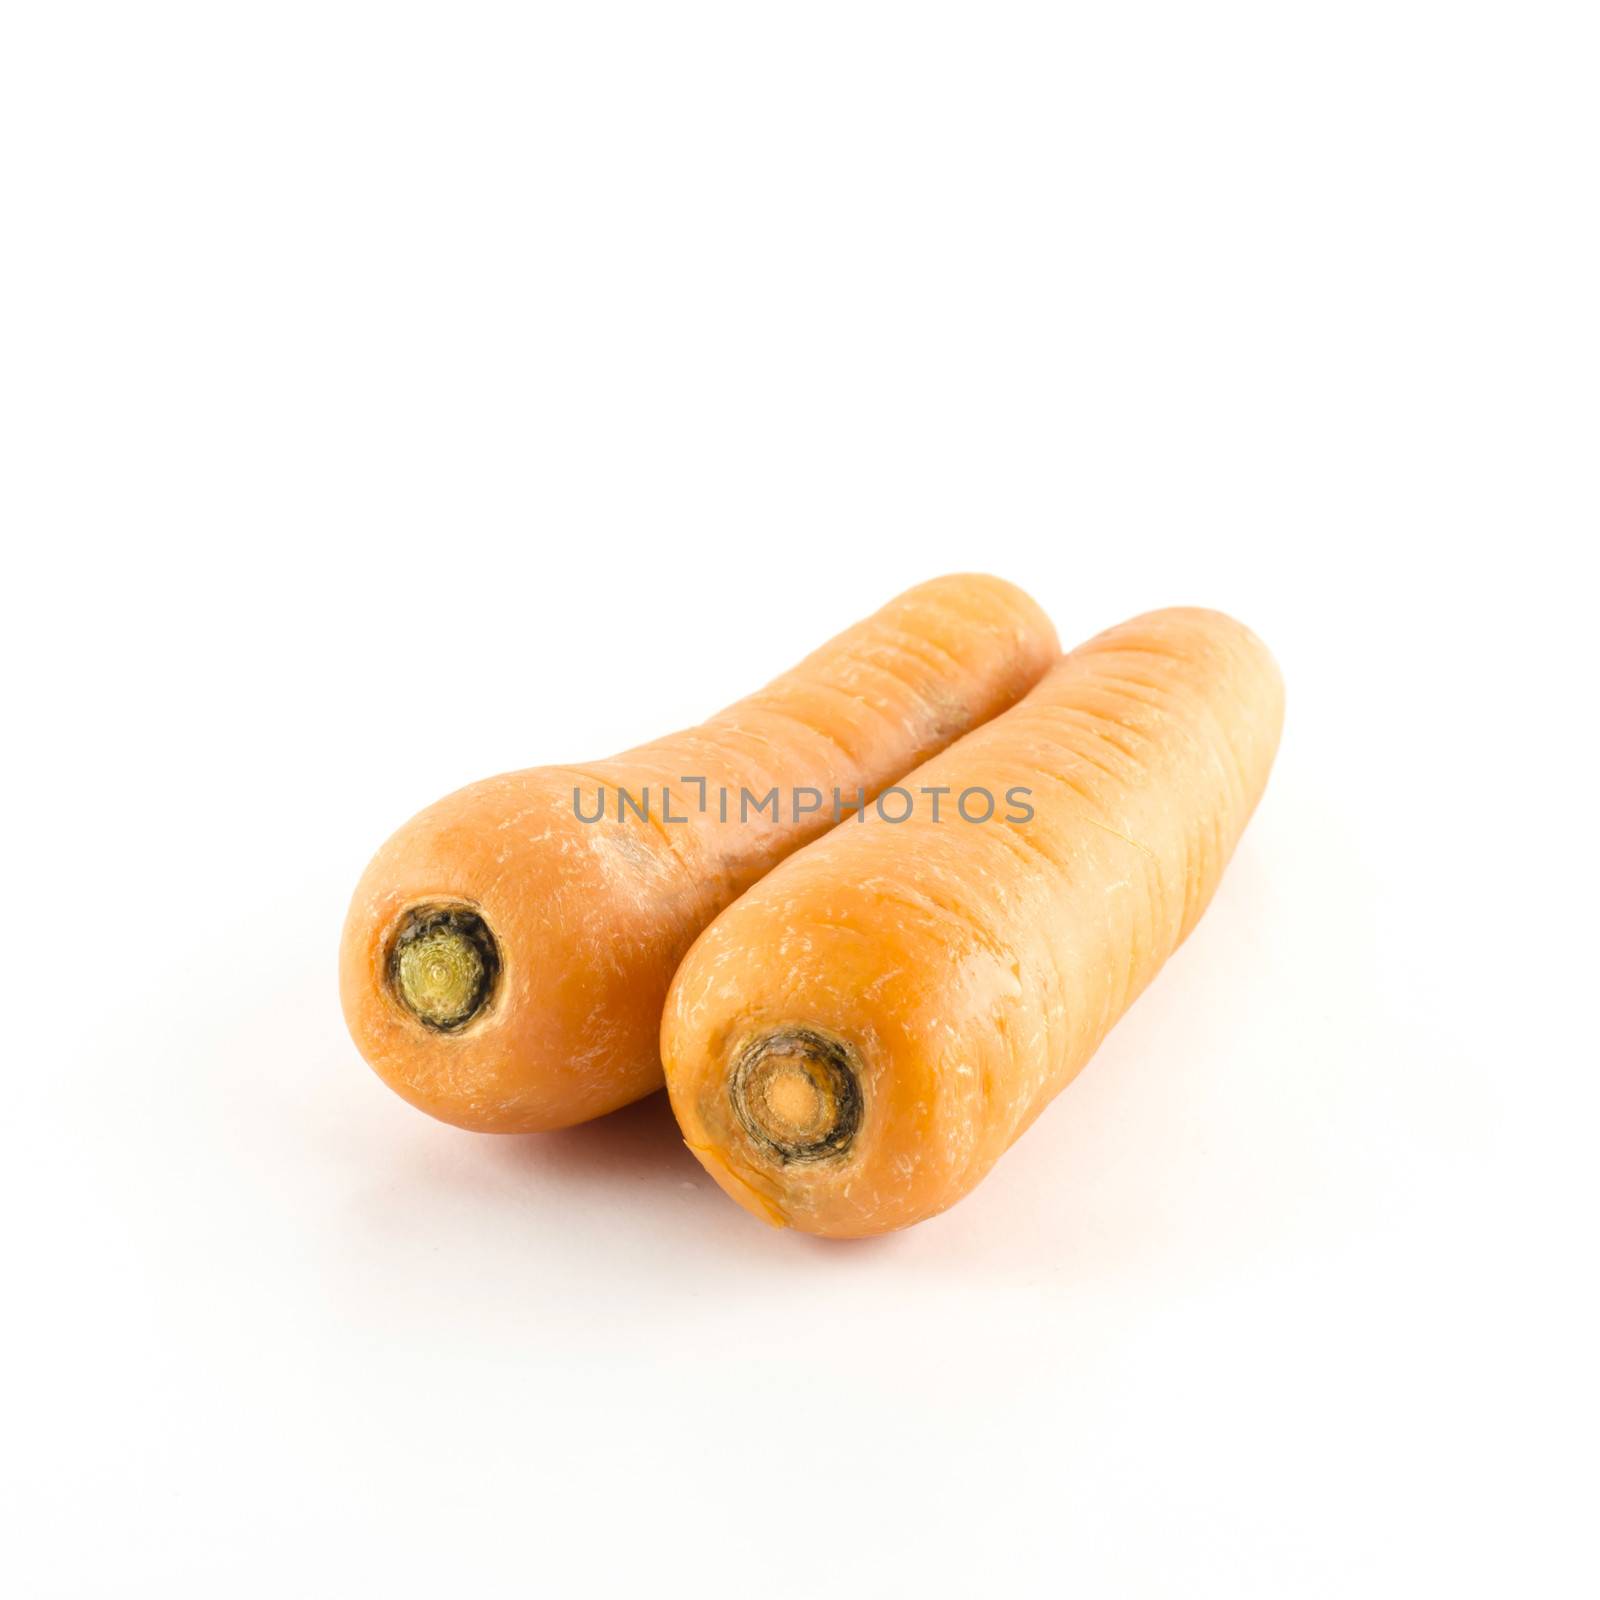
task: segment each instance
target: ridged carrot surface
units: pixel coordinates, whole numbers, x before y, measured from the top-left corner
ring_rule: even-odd
[[[787,860],[723,913],[696,942],[676,976],[664,1014],[662,1047],[671,1099],[687,1143],[730,1196],[767,1221],[830,1236],[869,1236],[937,1214],[967,1193],[1077,1071],[1198,920],[1263,789],[1280,735],[1283,687],[1272,657],[1249,630],[1215,611],[1175,609],[1150,613],[1105,633],[1064,657],[1020,703],[899,782],[906,791],[946,790],[938,822],[925,798],[907,821],[848,823]],[[953,808],[968,789],[995,796],[995,817],[967,822]],[[1013,789],[1031,791],[1025,803],[1006,804]]]
[[[341,995],[351,1035],[370,1064],[402,1097],[445,1121],[486,1132],[563,1127],[618,1107],[662,1086],[658,1041],[662,1006],[674,968],[702,927],[779,859],[834,824],[833,789],[847,806],[885,785],[1020,698],[1046,670],[1058,648],[1050,621],[1023,592],[997,578],[959,574],[923,583],[836,638],[765,688],[692,729],[590,765],[535,768],[487,780],[448,796],[409,822],[379,851],[354,893],[341,946]],[[741,789],[759,800],[777,788],[781,815],[740,807]],[[826,803],[794,813],[797,788],[819,790]],[[619,790],[651,807],[648,821],[621,804]],[[583,822],[602,792],[607,796],[605,820]],[[718,796],[725,789],[734,800],[724,821]]]

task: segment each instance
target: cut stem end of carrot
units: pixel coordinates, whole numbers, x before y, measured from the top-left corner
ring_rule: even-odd
[[[854,1052],[845,1042],[806,1028],[786,1028],[763,1033],[745,1043],[736,1056],[729,1080],[730,1099],[736,1118],[759,1150],[783,1163],[822,1160],[848,1151],[862,1120],[861,1078]]]
[[[412,909],[396,938],[389,962],[389,982],[400,1003],[428,1029],[449,1033],[463,1028],[485,1009],[493,994],[500,967],[497,943],[486,922],[474,911],[461,907],[424,906]]]

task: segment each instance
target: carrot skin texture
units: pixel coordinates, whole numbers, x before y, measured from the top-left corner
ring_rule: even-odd
[[[1262,792],[1280,738],[1283,683],[1268,651],[1244,626],[1217,612],[1178,607],[1133,619],[1065,655],[1023,701],[900,781],[905,789],[949,788],[941,821],[924,806],[907,821],[842,828],[786,860],[710,925],[678,969],[663,1018],[662,1050],[673,1107],[689,1146],[728,1194],[765,1221],[831,1237],[859,1237],[905,1227],[945,1209],[970,1191],[1079,1069],[1199,919]],[[797,1029],[828,1040],[858,1065],[859,1127],[846,1150],[787,1160],[753,1134],[729,1084],[752,1047]],[[969,788],[992,792],[999,808],[991,821],[968,824],[947,807]],[[807,1080],[792,1076],[786,1090],[815,1114]],[[1030,820],[1004,800],[1013,786],[1029,790]]]
[[[526,1132],[567,1126],[617,1108],[661,1087],[659,1020],[671,974],[701,928],[778,860],[833,825],[832,788],[850,802],[863,789],[869,796],[967,731],[1015,703],[1047,669],[1058,648],[1051,623],[1028,596],[1002,579],[955,574],[916,587],[828,643],[774,682],[696,727],[600,762],[511,772],[459,790],[414,817],[381,848],[355,889],[340,946],[340,995],[351,1036],[370,1065],[405,1099],[442,1120],[481,1132]],[[492,995],[482,1013],[454,1031],[429,1030],[395,997],[392,956],[408,916],[432,905],[470,910],[491,929],[499,957]],[[782,817],[763,811],[739,820],[739,790],[760,796],[780,788]],[[800,784],[824,790],[827,803],[794,819],[789,795]],[[617,791],[650,798],[650,818],[617,820]],[[604,821],[579,821],[573,790],[590,817],[600,786],[608,798]],[[687,777],[704,778],[709,803],[703,812]],[[718,812],[720,786],[734,796],[727,821]],[[662,818],[662,787],[672,794],[673,822]]]

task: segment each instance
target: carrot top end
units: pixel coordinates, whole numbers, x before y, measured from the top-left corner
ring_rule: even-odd
[[[401,1004],[427,1028],[449,1033],[463,1028],[486,1008],[491,998],[499,971],[498,947],[486,922],[475,912],[461,907],[414,907],[397,935],[389,963],[389,984]]]
[[[861,1074],[853,1049],[842,1041],[807,1028],[782,1028],[757,1035],[738,1050],[729,1078],[729,1095],[736,1118],[760,1153],[781,1163],[817,1161],[845,1154],[855,1138],[862,1120]]]

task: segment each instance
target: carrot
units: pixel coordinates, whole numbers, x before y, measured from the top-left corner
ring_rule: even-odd
[[[897,795],[860,825],[844,826],[788,859],[722,914],[697,941],[675,978],[663,1018],[662,1051],[673,1106],[688,1145],[729,1195],[766,1221],[841,1238],[904,1228],[965,1196],[1079,1069],[1199,918],[1263,789],[1282,725],[1282,682],[1266,648],[1243,626],[1216,612],[1177,608],[1135,618],[1066,655],[1021,702],[900,782],[915,810]],[[938,821],[928,796],[943,796]]]
[[[995,577],[960,575],[921,584],[825,645],[788,674],[697,727],[589,766],[532,768],[469,786],[420,813],[383,846],[356,888],[344,931],[340,962],[342,1003],[352,1037],[370,1064],[405,1099],[445,1121],[486,1132],[560,1128],[618,1107],[662,1086],[657,1034],[671,973],[702,927],[783,856],[820,833],[895,778],[1015,701],[1043,674],[1058,649],[1050,622],[1023,592]]]

